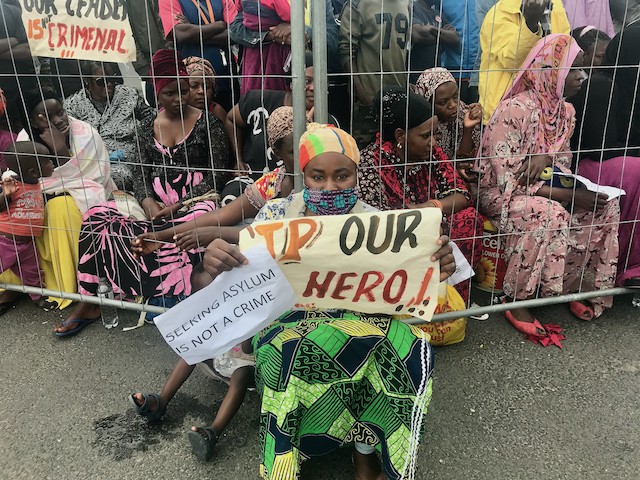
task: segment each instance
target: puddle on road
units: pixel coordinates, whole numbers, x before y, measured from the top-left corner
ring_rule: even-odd
[[[116,414],[94,421],[94,428],[96,437],[92,444],[102,455],[109,456],[118,461],[130,458],[137,452],[145,452],[152,445],[158,444],[162,441],[174,439],[185,434],[184,427],[184,417],[188,415],[200,423],[205,424],[211,421],[213,413],[217,410],[218,404],[211,406],[207,406],[190,397],[179,393],[174,397],[162,422],[157,425],[149,425],[145,419],[137,414],[132,406],[123,414]]]

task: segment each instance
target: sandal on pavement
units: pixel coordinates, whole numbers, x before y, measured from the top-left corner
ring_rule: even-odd
[[[59,337],[66,337],[75,335],[92,323],[101,318],[101,317],[90,319],[85,319],[79,318],[64,320],[60,325],[60,327],[64,327],[73,324],[77,324],[77,326],[69,330],[62,332],[54,332],[55,335]]]
[[[534,322],[526,322],[518,320],[514,317],[510,310],[505,311],[505,316],[515,329],[527,335],[532,335],[538,337],[546,337],[547,333],[546,329],[540,323],[538,319],[535,319]]]
[[[542,325],[537,318],[531,323],[517,320],[509,310],[505,311],[505,315],[514,328],[525,334],[527,339],[544,347],[550,345],[554,345],[561,349],[563,348],[561,341],[565,340],[566,336],[562,333],[563,329],[559,325],[551,324]]]
[[[134,407],[137,414],[147,419],[149,424],[155,424],[159,423],[166,412],[166,408],[161,408],[160,395],[153,393],[148,394],[142,394],[144,401],[142,405],[138,405],[134,394],[129,395],[129,401]],[[152,410],[150,399],[155,400],[155,409]]]
[[[46,298],[42,297],[37,301],[33,303],[39,308],[43,309],[43,310],[49,312],[47,311],[58,309],[59,305],[57,302],[48,300]]]
[[[590,321],[595,317],[595,313],[594,308],[590,305],[587,306],[580,302],[576,301],[568,303],[571,313],[579,319],[586,321]]]
[[[190,442],[193,454],[201,461],[205,462],[210,460],[213,455],[214,450],[219,438],[217,433],[210,427],[197,427],[195,432],[192,430],[188,431],[188,438]]]

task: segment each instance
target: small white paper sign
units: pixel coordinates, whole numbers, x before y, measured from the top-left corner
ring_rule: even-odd
[[[626,195],[626,192],[620,188],[602,185],[597,184],[584,177],[580,175],[560,172],[555,172],[554,170],[554,175],[562,176],[566,177],[573,178],[585,186],[586,189],[593,192],[606,194],[608,197],[607,201],[610,201],[621,196]]]
[[[250,338],[293,307],[296,301],[296,294],[277,264],[264,245],[258,245],[243,252],[249,264],[221,274],[211,284],[156,318],[155,323],[168,345],[190,365],[195,364],[222,354],[243,341]]]
[[[475,274],[474,270],[464,256],[464,255],[453,241],[450,242],[453,250],[454,259],[456,264],[456,269],[452,275],[447,279],[447,283],[453,286],[474,276]]]

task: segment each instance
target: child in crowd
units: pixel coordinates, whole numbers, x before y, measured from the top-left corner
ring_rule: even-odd
[[[212,456],[216,445],[220,436],[238,411],[243,402],[247,389],[254,387],[254,356],[243,353],[239,345],[218,359],[209,360],[206,364],[216,372],[220,372],[220,379],[229,384],[229,388],[210,427],[192,427],[188,434],[193,453],[200,461],[208,461]],[[166,411],[168,404],[193,371],[196,365],[189,365],[181,358],[177,363],[159,395],[151,394],[136,393],[129,396],[129,400],[134,406],[138,414],[146,418],[151,424],[160,422]],[[204,270],[202,262],[193,269],[191,280],[193,293],[209,285],[214,278]],[[223,377],[228,374],[230,378]]]
[[[24,285],[42,288],[43,284],[34,237],[42,236],[44,224],[44,198],[39,179],[53,175],[54,166],[48,148],[39,143],[25,142],[18,142],[8,148],[5,157],[8,169],[2,176],[2,191],[0,195],[0,273],[10,269],[19,277]],[[9,311],[19,296],[14,292],[4,291],[0,298],[0,315]],[[47,308],[47,302],[39,295],[31,295],[32,300],[43,308]]]

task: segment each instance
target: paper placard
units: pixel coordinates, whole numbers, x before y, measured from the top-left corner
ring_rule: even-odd
[[[450,243],[452,247],[456,268],[454,272],[447,280],[447,284],[454,286],[474,276],[475,272],[455,242],[451,241]]]
[[[168,345],[190,365],[195,364],[222,354],[260,331],[293,307],[296,298],[295,293],[277,264],[263,245],[258,245],[244,252],[249,264],[221,274],[208,286],[192,295],[166,312],[155,318],[155,323]]]
[[[70,58],[124,63],[136,60],[136,48],[128,17],[126,3],[122,0],[20,0],[22,8],[22,18],[32,55],[59,58]]]
[[[346,309],[371,314],[408,314],[429,321],[438,302],[439,264],[429,259],[439,248],[436,242],[440,235],[441,210],[435,208],[418,209],[331,216],[312,216],[285,220],[254,223],[240,233],[240,249],[244,250],[258,244],[266,245],[270,253],[277,261],[298,296],[298,308]]]
[[[602,193],[608,196],[607,200],[610,201],[621,196],[626,195],[626,192],[620,188],[597,184],[582,176],[581,175],[554,171],[552,175],[562,176],[566,177],[573,178],[584,186],[588,190],[597,193]]]

